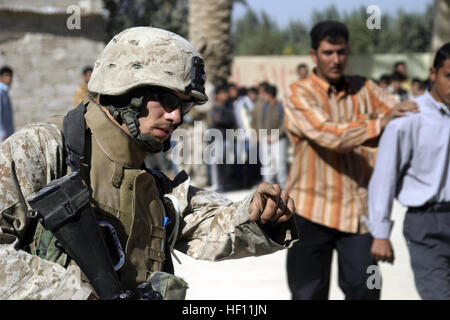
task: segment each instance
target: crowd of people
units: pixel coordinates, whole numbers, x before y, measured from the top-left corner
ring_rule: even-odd
[[[399,61],[394,64],[392,74],[384,74],[376,81],[378,85],[388,92],[399,101],[411,100],[415,98],[424,94],[426,90],[430,87],[430,79],[428,78],[424,79],[414,78],[411,79],[408,75],[406,62],[402,61]]]
[[[213,164],[211,168],[211,183],[214,190],[224,191],[236,189],[249,189],[261,181],[278,184],[284,187],[287,176],[287,138],[284,129],[284,113],[282,104],[277,98],[277,87],[266,82],[262,82],[258,88],[253,87],[249,88],[239,87],[232,83],[216,88],[214,104],[210,113],[210,128],[220,130],[223,136],[226,137],[226,129],[241,130],[242,134],[231,140],[226,138],[223,148],[223,155],[229,155],[230,149],[234,154],[233,160],[227,163],[219,164]],[[270,153],[269,144],[276,149],[277,153]],[[264,130],[265,135],[260,135],[260,130]],[[272,130],[279,130],[274,135]]]

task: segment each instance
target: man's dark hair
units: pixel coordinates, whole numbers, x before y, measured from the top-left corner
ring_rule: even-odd
[[[264,88],[264,91],[268,94],[275,98],[277,94],[277,90],[276,86],[272,85],[268,85],[268,86]]]
[[[405,80],[405,76],[404,75],[397,71],[395,71],[392,75],[392,81],[403,81]]]
[[[237,85],[234,83],[231,82],[227,84],[227,87],[228,89],[233,88],[237,88]]]
[[[311,43],[311,49],[317,50],[321,41],[326,40],[332,43],[336,42],[338,39],[343,38],[348,44],[349,40],[349,33],[347,27],[342,23],[336,21],[329,20],[323,21],[315,25],[312,29],[310,33]]]
[[[251,87],[247,90],[250,92],[252,92],[258,94],[258,91],[256,87]]]
[[[13,71],[11,67],[7,66],[2,66],[0,70],[0,75],[2,75],[6,73],[10,74],[11,76],[13,75]]]
[[[88,72],[92,72],[93,70],[94,69],[90,66],[85,66],[87,67],[84,67],[82,71],[82,75],[86,75]]]
[[[259,82],[258,89],[261,87],[263,88],[263,91],[266,91],[266,89],[269,85],[270,87],[270,84],[268,82],[264,81],[260,83]]]
[[[238,96],[243,96],[247,95],[248,90],[246,90],[248,89],[244,87],[240,87],[238,90]]]
[[[306,68],[307,69],[308,68],[306,64],[304,63],[302,63],[297,66],[297,70],[301,68]]]
[[[442,46],[436,53],[434,60],[433,66],[436,70],[436,71],[443,66],[444,62],[446,59],[450,59],[450,42],[448,42]]]
[[[399,65],[405,65],[406,67],[406,63],[403,61],[399,61],[395,63],[394,66],[394,70],[396,70]]]
[[[413,78],[411,82],[414,83],[418,83],[420,85],[422,82],[423,81],[418,78]]]
[[[220,93],[221,92],[228,92],[228,88],[229,88],[227,84],[223,85],[221,85],[216,87],[214,91],[215,96],[216,95]]]
[[[391,81],[391,76],[387,74],[383,74],[380,78],[379,82],[380,80],[380,82],[382,81],[386,81],[384,82],[390,83]]]

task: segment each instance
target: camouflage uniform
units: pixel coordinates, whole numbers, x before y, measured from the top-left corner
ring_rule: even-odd
[[[214,261],[267,254],[290,246],[299,237],[292,218],[287,223],[261,225],[250,221],[249,205],[253,195],[234,203],[219,195],[190,186],[189,177],[176,183],[164,178],[170,188],[157,188],[157,174],[141,168],[146,156],[152,151],[132,134],[128,134],[108,118],[95,100],[86,100],[85,124],[87,129],[84,159],[81,164],[81,177],[91,191],[90,203],[98,219],[105,220],[115,227],[126,254],[124,264],[119,271],[123,289],[133,289],[140,283],[154,279],[157,283],[156,288],[164,294],[177,278],[168,278],[170,255],[166,249],[172,246],[194,258]],[[2,143],[0,153],[0,299],[85,299],[94,291],[78,266],[59,246],[54,235],[28,214],[30,208],[27,201],[51,181],[65,175],[69,170],[65,162],[61,117],[55,117],[46,122],[26,125]],[[194,69],[194,62],[203,63],[198,53],[187,40],[162,29],[139,27],[125,30],[110,41],[96,62],[88,85],[89,91],[103,95],[123,95],[138,86],[159,86],[190,95],[198,105],[207,101],[202,82],[201,68]],[[164,226],[165,209],[159,192],[171,195],[177,208],[175,233],[167,235]],[[184,285],[182,279],[168,295],[176,298]],[[173,245],[167,246],[166,238],[174,235]]]
[[[0,299],[86,299],[91,291],[90,286],[82,281],[79,268],[72,264],[66,269],[54,262],[50,262],[21,250],[30,220],[26,213],[16,186],[16,178],[24,198],[29,198],[53,179],[60,177],[64,169],[61,132],[56,125],[49,123],[35,123],[23,127],[1,145],[0,166]],[[254,222],[249,221],[249,204],[253,195],[249,195],[241,201],[234,203],[216,193],[201,190],[189,186],[189,179],[171,191],[177,200],[182,214],[179,235],[174,248],[194,258],[214,261],[232,258],[263,255],[290,246],[296,237],[295,227],[289,223],[279,225],[277,233],[271,232],[271,238]],[[102,146],[107,153],[112,146],[106,142]],[[93,132],[98,140],[102,140],[101,132]],[[102,175],[110,177],[114,172],[102,172]],[[96,118],[102,113],[98,107],[92,106],[97,109]],[[121,129],[116,126],[117,134],[121,135]],[[103,113],[104,120],[112,123]]]

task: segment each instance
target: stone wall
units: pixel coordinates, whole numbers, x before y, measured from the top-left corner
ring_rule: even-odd
[[[105,29],[105,14],[101,6],[102,0],[85,1],[74,1],[62,0],[55,1],[27,0],[4,1],[0,0],[0,65],[9,65],[14,71],[13,81],[10,93],[14,111],[16,129],[29,122],[45,120],[48,116],[56,114],[63,114],[72,107],[73,96],[76,88],[81,81],[81,69],[88,65],[93,65],[98,55],[104,47]],[[81,8],[80,29],[68,30],[66,22],[73,12],[67,13],[67,8],[71,5],[77,5]]]

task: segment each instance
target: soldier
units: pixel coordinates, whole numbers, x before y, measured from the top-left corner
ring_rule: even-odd
[[[190,186],[190,179],[183,171],[172,180],[143,165],[145,156],[169,149],[171,134],[194,105],[206,103],[204,64],[197,50],[185,39],[171,32],[151,27],[136,27],[121,32],[110,41],[96,62],[88,87],[96,96],[89,95],[81,104],[64,117],[51,117],[48,122],[27,124],[0,146],[0,299],[158,299],[184,299],[187,286],[183,279],[175,276],[170,254],[174,248],[192,257],[211,261],[267,254],[290,246],[299,238],[293,219],[294,205],[292,199],[278,185],[260,184],[254,193],[239,202],[232,202],[218,194]]]

